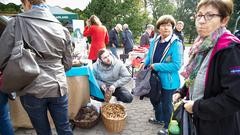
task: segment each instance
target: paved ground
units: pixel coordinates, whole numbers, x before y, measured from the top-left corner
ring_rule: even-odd
[[[153,109],[148,98],[143,98],[145,99],[141,100],[140,101],[138,97],[134,97],[134,99],[132,103],[128,104],[124,104],[126,108],[127,115],[127,120],[125,129],[120,133],[116,134],[110,133],[106,130],[101,120],[95,127],[94,127],[90,129],[85,129],[75,128],[74,131],[74,135],[156,135],[158,130],[160,129],[160,126],[151,124],[148,121],[149,118],[153,116]],[[20,128],[22,129],[16,129],[15,134],[18,135],[36,135],[36,134],[35,130],[31,129],[26,129]],[[187,56],[189,48],[186,48],[184,56],[184,64],[186,64],[187,58]],[[127,87],[131,88],[132,87],[134,82],[132,80],[128,85]],[[53,135],[56,135],[56,132],[53,128]],[[118,50],[119,54],[122,50]]]
[[[148,122],[148,119],[153,116],[153,109],[148,98],[143,98],[145,99],[141,100],[140,101],[138,97],[134,97],[134,99],[132,103],[128,104],[124,104],[125,108],[126,108],[127,116],[126,126],[124,130],[120,133],[115,134],[113,133],[108,132],[105,128],[101,119],[100,121],[96,126],[90,129],[85,129],[75,128],[74,131],[74,135],[156,135],[158,130],[161,127],[157,125],[153,125]],[[15,131],[15,135],[36,135],[36,134],[35,130],[31,129],[26,129],[20,128]],[[133,84],[133,80],[132,82],[130,82],[128,86],[130,89]],[[54,135],[57,133],[54,129],[52,130]]]

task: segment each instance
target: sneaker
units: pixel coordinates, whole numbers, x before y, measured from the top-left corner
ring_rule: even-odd
[[[168,129],[164,128],[163,128],[158,131],[158,135],[168,135]]]
[[[154,118],[150,118],[148,121],[150,122],[148,123],[159,125],[164,126],[164,123],[161,121],[159,121]]]

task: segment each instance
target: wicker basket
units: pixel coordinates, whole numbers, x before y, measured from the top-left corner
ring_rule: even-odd
[[[89,107],[89,108],[93,109],[95,114],[93,114],[97,116],[97,117],[93,119],[89,120],[83,120],[83,114],[87,112],[84,112],[84,108],[86,108],[87,106],[80,109],[77,115],[73,120],[73,122],[72,120],[73,124],[80,128],[88,129],[91,128],[97,124],[100,119],[100,113],[98,113],[96,107],[92,105],[90,106]]]
[[[104,106],[101,108],[101,115],[105,128],[110,132],[114,133],[118,133],[122,131],[125,127],[126,123],[126,119],[127,115],[125,111],[124,112],[125,114],[123,118],[114,119],[110,118],[108,118],[108,117],[104,115],[104,110],[102,109]],[[122,105],[118,104],[116,104],[122,106],[124,108]]]

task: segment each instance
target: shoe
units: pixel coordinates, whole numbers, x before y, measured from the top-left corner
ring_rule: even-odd
[[[164,126],[164,123],[155,119],[156,118],[150,118],[148,121],[150,122],[148,123],[160,125]]]
[[[158,135],[168,135],[168,129],[164,128],[163,128],[158,131]]]

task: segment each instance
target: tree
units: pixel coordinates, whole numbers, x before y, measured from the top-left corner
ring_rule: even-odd
[[[168,0],[149,0],[149,4],[152,8],[153,16],[154,20],[153,18],[153,22],[157,22],[155,21],[161,16],[167,14],[172,15],[175,11],[176,9],[172,2],[171,2]]]
[[[234,31],[233,32],[235,25],[237,19],[240,15],[240,1],[238,0],[234,0],[234,10],[229,22],[228,27],[228,29],[232,31],[233,33]],[[240,30],[240,22],[238,22],[237,27],[238,25],[238,30]]]
[[[134,36],[135,37],[136,37],[140,34],[142,30],[142,26],[144,26],[148,20],[147,12],[143,9],[142,10],[143,4],[141,0],[92,0],[91,2],[84,11],[84,16],[87,18],[94,14],[99,17],[101,21],[108,29],[109,30],[113,27],[118,23],[122,24],[127,23],[132,31]]]
[[[174,14],[175,19],[178,21],[183,21],[185,25],[184,31],[185,33],[185,38],[188,37],[188,43],[192,43],[193,39],[195,38],[197,34],[195,28],[195,24],[194,15],[197,2],[198,1],[192,0],[178,0],[176,1],[177,7],[176,12]]]

